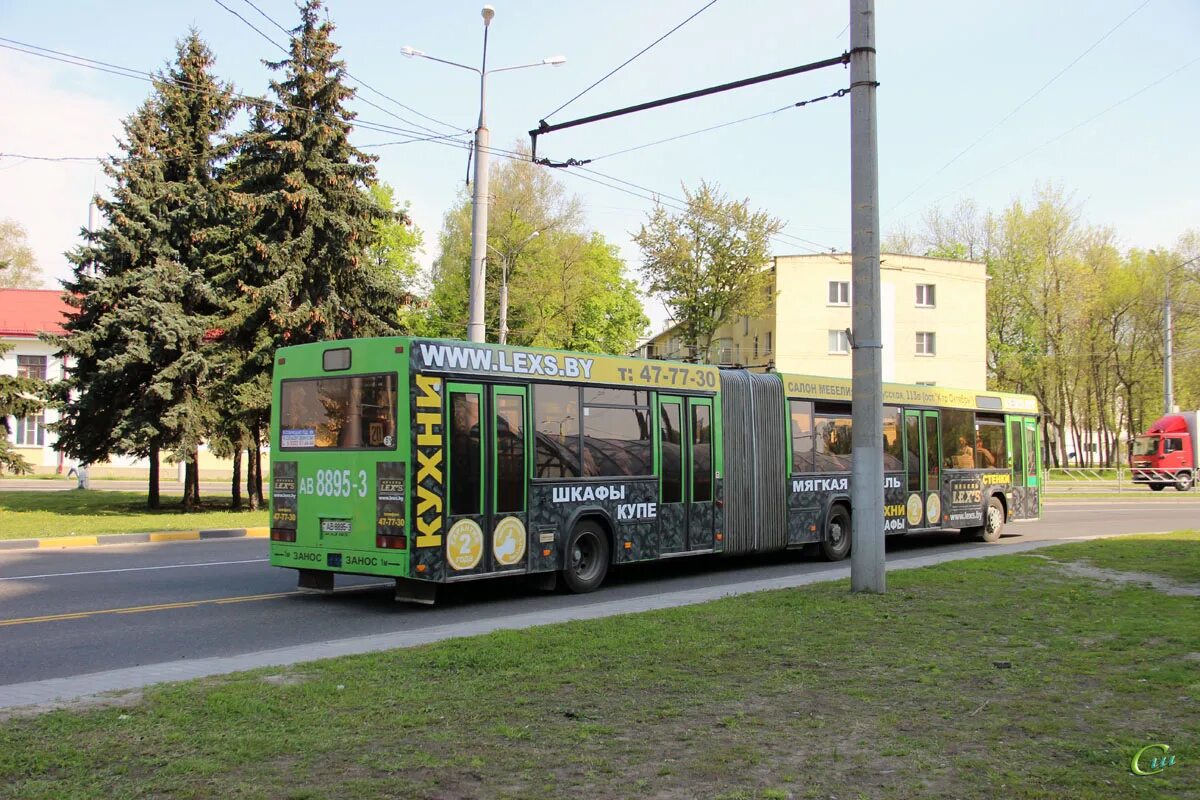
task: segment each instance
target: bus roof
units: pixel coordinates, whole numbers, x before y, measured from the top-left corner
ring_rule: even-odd
[[[930,406],[1003,412],[1036,414],[1039,410],[1036,398],[1028,395],[933,386],[883,383],[883,400],[884,404]],[[843,401],[851,401],[852,383],[849,378],[834,378],[810,375],[782,374],[788,397],[802,397],[820,400]]]

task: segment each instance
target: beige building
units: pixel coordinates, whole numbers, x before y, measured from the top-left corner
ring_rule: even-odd
[[[986,390],[986,271],[984,263],[884,253],[881,257],[881,313],[883,381]],[[773,302],[760,318],[741,318],[719,329],[707,354],[690,352],[673,325],[638,348],[642,357],[697,360],[762,368],[771,367],[780,372],[851,377],[851,358],[846,329],[851,328],[851,256],[847,253],[775,257],[770,268],[774,277]]]

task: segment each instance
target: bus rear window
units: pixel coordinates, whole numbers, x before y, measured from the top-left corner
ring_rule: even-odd
[[[280,450],[340,449],[394,449],[396,442],[396,376],[391,374],[287,380],[281,384]]]

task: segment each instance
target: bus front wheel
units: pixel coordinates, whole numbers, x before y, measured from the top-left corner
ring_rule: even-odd
[[[826,521],[824,539],[820,544],[822,556],[829,561],[839,561],[845,559],[851,551],[851,517],[849,512],[843,505],[836,505],[831,508]]]
[[[567,543],[565,567],[562,572],[564,582],[569,590],[574,593],[585,593],[593,591],[601,585],[606,575],[609,561],[609,546],[607,534],[596,522],[585,520],[576,525]]]

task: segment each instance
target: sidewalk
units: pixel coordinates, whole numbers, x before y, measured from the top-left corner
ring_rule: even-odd
[[[267,527],[198,530],[184,530],[123,534],[105,534],[8,540],[0,540],[0,551],[7,551],[37,549],[54,549],[147,543],[215,539],[246,538],[267,538],[270,532]]]

